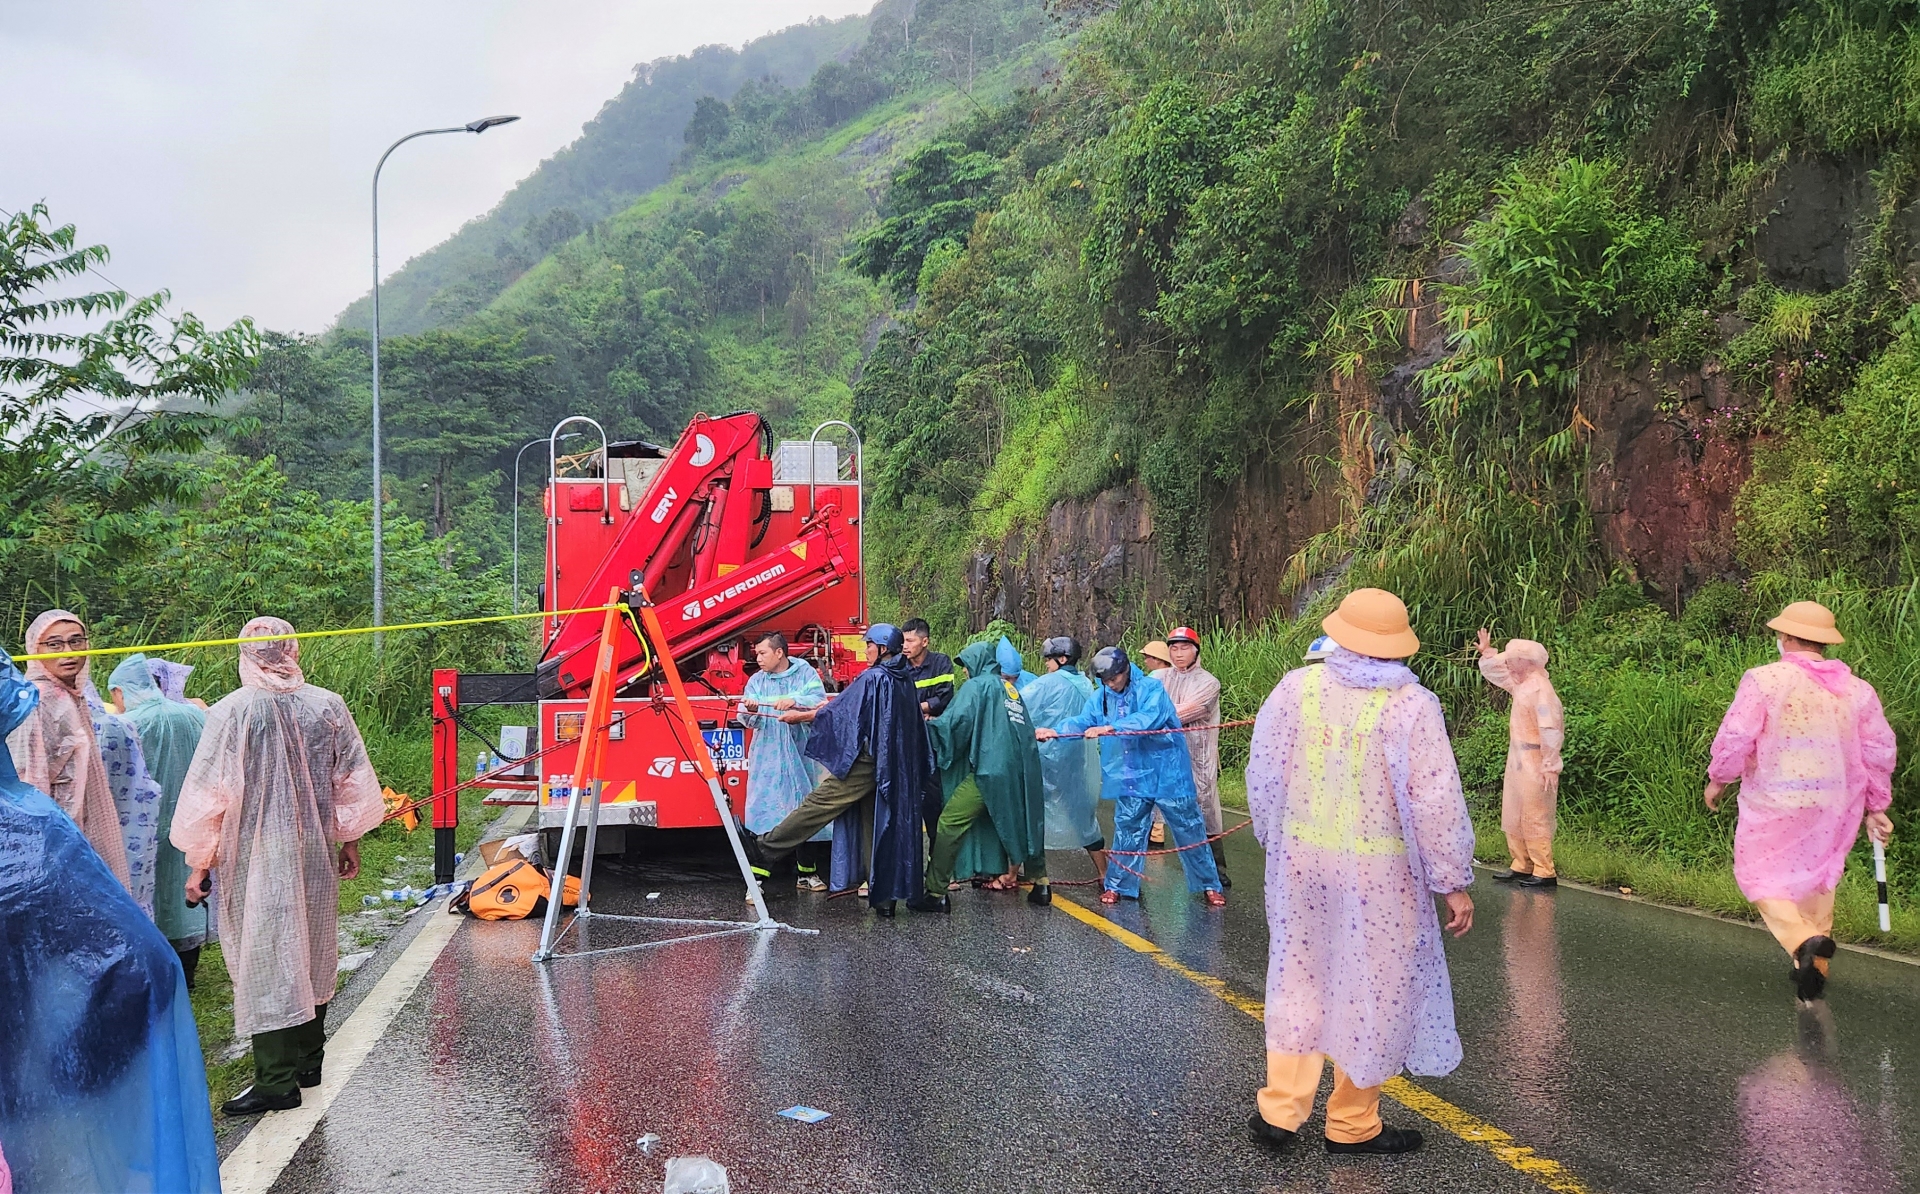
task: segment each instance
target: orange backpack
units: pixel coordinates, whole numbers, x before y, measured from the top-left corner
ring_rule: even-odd
[[[470,888],[450,901],[449,912],[465,912],[484,921],[515,920],[544,914],[551,890],[550,877],[546,871],[523,858],[498,861],[471,884]],[[566,876],[563,885],[563,906],[575,906],[578,902],[580,883],[578,877]]]

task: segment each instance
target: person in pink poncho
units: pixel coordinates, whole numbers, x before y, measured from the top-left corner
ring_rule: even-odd
[[[1824,657],[1825,646],[1844,642],[1831,612],[1816,602],[1795,602],[1766,625],[1777,633],[1781,661],[1746,671],[1713,742],[1704,798],[1708,807],[1716,811],[1728,785],[1740,781],[1733,875],[1793,964],[1792,979],[1802,1000],[1820,998],[1836,943],[1831,938],[1835,890],[1864,820],[1871,838],[1886,843],[1893,828],[1887,815],[1897,744],[1874,687],[1853,675],[1845,662]]]
[[[358,840],[381,822],[384,812],[381,788],[345,702],[331,691],[306,683],[298,662],[298,641],[288,638],[241,644],[239,670],[242,687],[212,706],[179,797],[169,836],[191,869],[185,884],[190,903],[201,899],[210,867],[220,868],[219,917],[225,960],[234,985],[235,1035],[251,1036],[255,1067],[254,1087],[222,1105],[231,1117],[300,1106],[299,1088],[319,1085],[324,1051],[324,1017],[337,981],[339,880],[359,874]],[[291,626],[276,617],[250,620],[240,634],[243,640],[294,633]]]
[[[1512,638],[1502,651],[1494,651],[1487,629],[1481,628],[1478,639],[1479,669],[1486,680],[1510,694],[1510,748],[1504,775],[1501,824],[1509,845],[1511,865],[1491,876],[1497,881],[1550,890],[1558,886],[1551,850],[1564,738],[1564,710],[1547,674],[1548,651],[1540,642]]]
[[[28,662],[25,675],[41,692],[38,707],[7,738],[21,780],[50,797],[74,821],[116,878],[132,890],[125,841],[101,749],[95,736],[86,694],[89,686],[90,656],[79,655]],[[43,612],[29,625],[24,642],[28,655],[91,649],[85,625],[76,614],[59,609]]]
[[[1435,895],[1449,908],[1445,930],[1459,937],[1471,928],[1473,833],[1439,701],[1401,661],[1419,650],[1403,602],[1381,589],[1359,589],[1321,624],[1336,646],[1321,664],[1295,669],[1283,678],[1258,713],[1247,771],[1249,808],[1255,833],[1266,852],[1266,891],[1270,944],[1266,1007],[1267,1078],[1248,1126],[1255,1140],[1279,1152],[1292,1146],[1312,1107],[1326,1060],[1334,1062],[1334,1088],[1327,1104],[1324,1148],[1329,1153],[1402,1153],[1421,1147],[1420,1132],[1384,1126],[1379,1113],[1380,1086],[1403,1070],[1434,1077],[1451,1073],[1462,1059]]]

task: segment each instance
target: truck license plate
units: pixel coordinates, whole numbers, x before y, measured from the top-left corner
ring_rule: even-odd
[[[717,768],[721,770],[745,769],[746,765],[746,736],[744,728],[727,728],[701,731]]]

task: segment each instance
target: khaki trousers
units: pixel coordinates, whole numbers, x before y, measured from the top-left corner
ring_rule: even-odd
[[[1792,955],[1801,943],[1815,936],[1831,936],[1833,923],[1835,892],[1813,892],[1797,901],[1780,898],[1763,899],[1754,901],[1765,925],[1785,951]],[[1815,958],[1815,965],[1824,975],[1829,970],[1829,958]]]
[[[1267,1052],[1267,1084],[1256,1094],[1259,1113],[1268,1125],[1296,1132],[1310,1115],[1327,1058],[1320,1053],[1296,1055]],[[1379,1114],[1380,1087],[1360,1088],[1335,1063],[1333,1088],[1326,1105],[1326,1138],[1336,1143],[1350,1144],[1368,1141],[1381,1132],[1383,1124]]]
[[[1552,840],[1556,826],[1556,798],[1547,794],[1539,744],[1512,743],[1503,782],[1502,828],[1507,838],[1514,871],[1544,877],[1556,875],[1552,854]]]

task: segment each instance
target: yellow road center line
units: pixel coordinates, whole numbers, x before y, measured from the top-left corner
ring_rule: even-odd
[[[1590,1187],[1559,1162],[1540,1155],[1504,1131],[1420,1087],[1401,1075],[1385,1082],[1382,1093],[1468,1143],[1475,1146],[1556,1194],[1594,1194]],[[1223,979],[1185,966],[1160,947],[1073,900],[1056,894],[1052,906],[1212,993],[1226,1003],[1256,1020],[1264,1022],[1264,1004],[1232,989]]]

